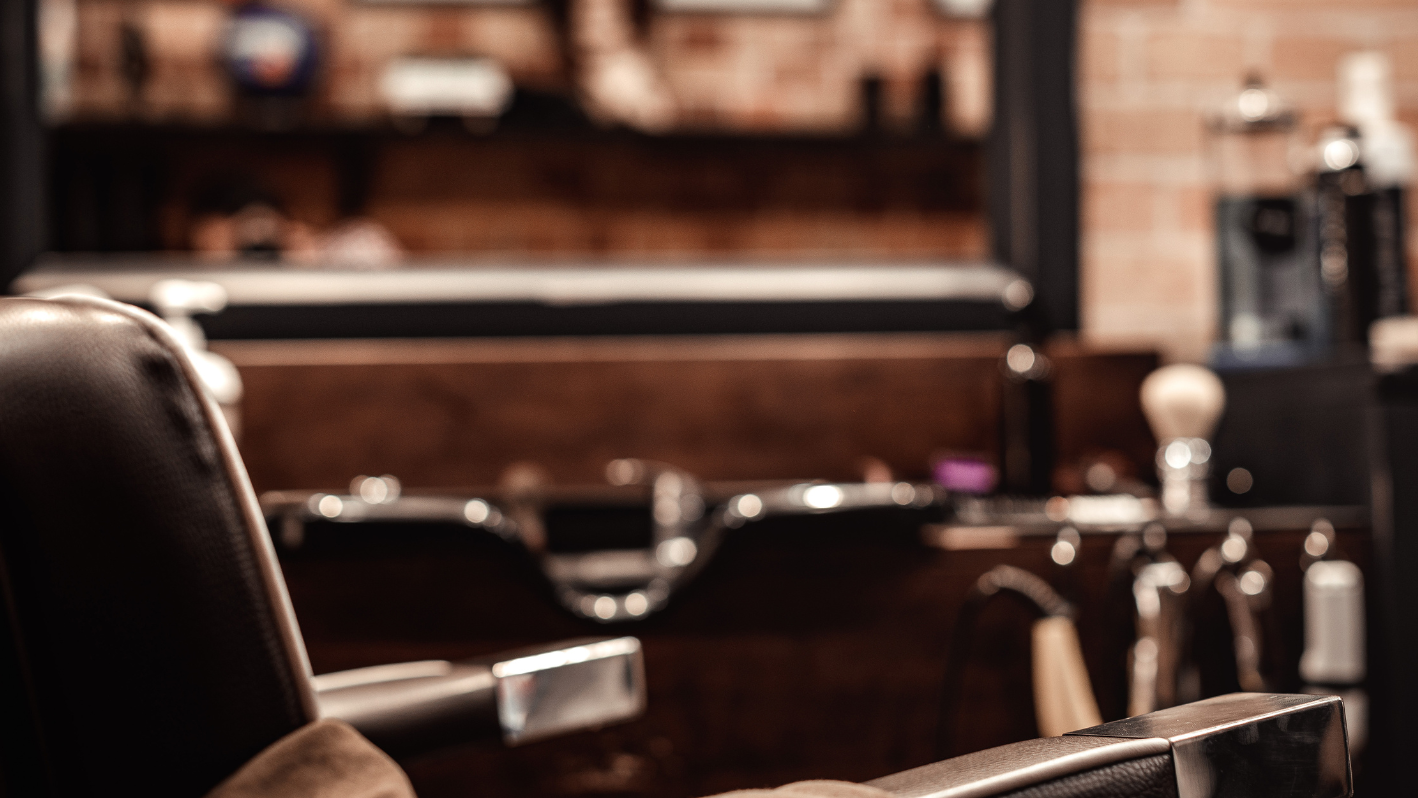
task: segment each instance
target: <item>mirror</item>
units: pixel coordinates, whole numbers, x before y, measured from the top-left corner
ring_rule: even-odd
[[[228,288],[232,308],[485,304],[545,307],[690,303],[810,305],[802,322],[689,324],[702,332],[899,329],[881,321],[834,323],[827,303],[932,303],[930,329],[1000,328],[1033,296],[1032,250],[1000,238],[1046,227],[1045,210],[1012,223],[1022,173],[994,155],[1001,141],[1043,143],[1044,136],[1006,136],[1002,127],[1044,118],[1001,105],[1011,74],[995,50],[1037,51],[995,28],[1033,9],[1033,1],[921,0],[889,4],[839,0],[508,0],[288,2],[33,0],[43,160],[45,254],[6,268],[27,270],[16,291],[84,281],[127,301],[143,302],[158,279],[198,272]],[[617,324],[567,319],[563,332],[616,331]],[[1023,201],[1072,211],[1073,196],[1060,203],[1024,193]],[[225,272],[264,275],[254,292]],[[687,331],[635,322],[634,332]],[[598,276],[569,290],[571,272]],[[646,288],[659,272],[670,289]],[[438,334],[470,334],[455,324]],[[848,286],[877,285],[861,296]]]

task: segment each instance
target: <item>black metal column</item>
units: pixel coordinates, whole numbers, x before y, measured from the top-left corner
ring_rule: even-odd
[[[12,0],[0,3],[0,291],[4,288],[43,251],[45,239],[43,133],[38,113],[38,66],[36,48],[36,3],[32,0]]]
[[[1372,701],[1368,766],[1361,783],[1367,795],[1401,794],[1412,788],[1409,759],[1418,743],[1418,726],[1413,722],[1418,710],[1418,650],[1418,578],[1414,578],[1418,563],[1418,371],[1412,370],[1381,378],[1371,423],[1373,466],[1373,565],[1367,588],[1370,620],[1368,685]]]
[[[995,119],[989,147],[989,214],[996,259],[1021,271],[1035,286],[1032,322],[1038,333],[1078,328],[1079,182],[1075,69],[1077,0],[997,0],[995,7]]]

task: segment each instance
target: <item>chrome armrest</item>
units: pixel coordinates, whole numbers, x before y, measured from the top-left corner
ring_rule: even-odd
[[[1027,790],[1038,798],[1120,798],[1137,795],[1175,795],[1179,798],[1349,798],[1353,793],[1343,708],[1339,697],[1240,693],[1209,699],[1082,730],[1058,737],[1033,740],[974,753],[878,779],[868,783],[901,798],[983,798],[1012,795]]]
[[[374,743],[395,756],[406,756],[461,742],[500,735],[509,746],[631,719],[643,713],[645,702],[643,662],[639,641],[635,637],[578,639],[461,662],[435,660],[384,665],[320,675],[312,679],[322,716],[346,720]]]

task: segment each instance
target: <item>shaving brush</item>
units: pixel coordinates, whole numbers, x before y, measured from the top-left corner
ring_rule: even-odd
[[[1206,512],[1209,505],[1206,486],[1211,450],[1208,439],[1214,431],[1225,406],[1225,391],[1220,379],[1210,370],[1197,365],[1177,364],[1157,369],[1144,380],[1140,397],[1144,413],[1158,442],[1157,465],[1162,485],[1162,505],[1169,515],[1188,515]]]

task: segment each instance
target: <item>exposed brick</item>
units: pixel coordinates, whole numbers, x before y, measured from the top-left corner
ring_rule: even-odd
[[[493,57],[503,64],[517,80],[526,82],[557,75],[562,67],[562,59],[556,32],[549,19],[528,9],[490,9],[466,14],[462,24],[463,38],[461,44],[464,52]]]
[[[1083,199],[1083,223],[1089,232],[1105,234],[1112,231],[1129,231],[1146,230],[1152,227],[1155,221],[1154,207],[1157,190],[1153,186],[1142,184],[1094,183],[1085,187]]]
[[[679,25],[673,26],[674,45],[680,50],[690,52],[700,51],[717,52],[726,44],[720,27],[712,17],[690,19]]]
[[[1174,188],[1168,192],[1169,213],[1170,219],[1176,229],[1185,232],[1212,231],[1214,224],[1214,202],[1212,189],[1208,186],[1187,186]]]
[[[417,52],[418,42],[423,32],[421,18],[409,9],[372,6],[368,7],[355,6],[342,19],[341,23],[332,33],[332,48],[337,55],[345,55],[356,60],[382,66],[385,59],[398,55]]]
[[[462,53],[466,25],[468,15],[454,10],[438,9],[427,14],[420,48],[427,54],[458,55]]]
[[[1344,54],[1363,48],[1351,40],[1323,37],[1280,37],[1273,43],[1271,67],[1266,76],[1278,80],[1291,79],[1324,80],[1335,81],[1338,62]]]
[[[160,65],[164,62],[190,62],[207,61],[215,58],[217,45],[226,20],[224,13],[219,7],[186,3],[164,3],[148,6],[145,14],[140,17],[149,57]],[[180,67],[191,68],[192,64],[182,63]]]
[[[1250,9],[1270,11],[1280,13],[1300,11],[1330,11],[1340,8],[1349,13],[1362,13],[1367,10],[1402,9],[1411,9],[1413,0],[1345,0],[1341,3],[1331,0],[1206,0],[1208,5],[1218,10],[1227,9]]]
[[[1121,41],[1119,36],[1111,31],[1085,29],[1081,35],[1080,70],[1080,77],[1083,83],[1116,81],[1120,74]]]
[[[1219,33],[1163,30],[1149,35],[1145,45],[1148,78],[1168,80],[1192,80],[1202,78],[1238,78],[1246,67],[1242,37],[1234,33]]]
[[[1083,4],[1085,8],[1096,6],[1101,7],[1119,7],[1123,8],[1132,7],[1176,7],[1180,5],[1180,0],[1084,0]]]
[[[325,20],[336,18],[345,8],[346,3],[342,0],[286,0],[281,4],[314,19]]]
[[[1087,151],[1102,153],[1184,153],[1196,151],[1201,146],[1203,128],[1200,113],[1192,111],[1158,110],[1140,109],[1136,110],[1093,110],[1084,117],[1084,139]]]
[[[1089,258],[1084,276],[1092,299],[1103,306],[1114,303],[1120,306],[1149,306],[1160,316],[1192,316],[1195,312],[1188,305],[1209,299],[1207,293],[1212,286],[1209,264],[1171,257],[1166,253],[1160,252],[1150,257],[1126,258]]]
[[[1381,48],[1387,52],[1392,60],[1395,79],[1399,81],[1418,81],[1418,36],[1407,36],[1388,43],[1385,47]]]

